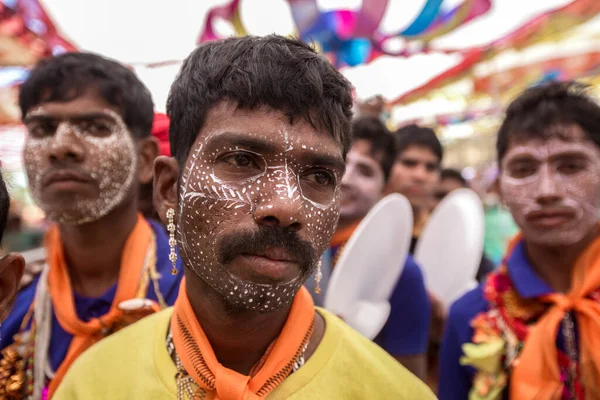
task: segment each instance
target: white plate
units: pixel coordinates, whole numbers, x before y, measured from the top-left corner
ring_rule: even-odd
[[[482,202],[476,193],[468,189],[457,189],[449,194],[436,208],[425,226],[417,244],[414,255],[416,260],[422,268],[428,290],[438,297],[446,308],[466,292],[477,285],[475,278],[483,254],[484,230],[484,212]]]
[[[338,315],[366,337],[373,339],[385,325],[390,313],[389,299],[402,271],[409,251],[413,222],[412,210],[409,202],[403,195],[392,194],[379,201],[362,221],[344,247],[331,276],[325,299],[325,308]]]

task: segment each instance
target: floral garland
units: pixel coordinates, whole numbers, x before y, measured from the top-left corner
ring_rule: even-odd
[[[502,266],[489,276],[484,287],[484,296],[489,305],[489,309],[478,314],[470,323],[474,331],[471,343],[465,343],[462,347],[464,355],[460,360],[461,365],[473,366],[476,370],[469,400],[492,400],[501,399],[505,390],[508,386],[510,371],[519,363],[519,356],[530,329],[547,309],[548,305],[543,303],[536,299],[523,299],[516,291],[507,270],[506,266]],[[576,371],[577,377],[574,383],[574,394],[569,392],[568,385],[564,385],[562,399],[584,400],[584,390],[579,377],[578,367]],[[561,378],[565,384],[569,376],[569,369],[571,361],[565,353],[558,351],[558,362],[561,373]],[[600,290],[596,290],[589,297],[596,301],[600,301]]]

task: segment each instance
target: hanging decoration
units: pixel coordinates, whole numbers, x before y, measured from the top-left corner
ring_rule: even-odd
[[[39,59],[49,55],[75,50],[74,46],[60,35],[45,11],[37,0],[5,0],[0,2],[0,33],[2,48],[0,55],[0,66],[28,66],[35,63]]]
[[[459,5],[449,10],[444,9],[442,0],[427,0],[413,21],[404,29],[392,35],[383,35],[380,26],[390,0],[363,0],[361,7],[357,10],[340,9],[324,12],[320,10],[316,0],[288,0],[298,36],[305,41],[315,43],[320,50],[327,55],[336,67],[353,66],[368,63],[383,55],[406,56],[428,51],[427,42],[439,36],[443,35],[472,20],[486,13],[491,8],[491,0],[465,0]],[[248,33],[243,24],[240,15],[240,0],[232,0],[229,4],[212,9],[208,14],[203,29],[198,39],[198,43],[219,38],[215,28],[215,23],[218,18],[229,21],[238,37]],[[385,42],[393,38],[398,38],[422,44],[419,46],[412,46],[399,52],[386,51]]]

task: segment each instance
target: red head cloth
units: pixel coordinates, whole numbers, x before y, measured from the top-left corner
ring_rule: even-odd
[[[151,134],[159,140],[160,155],[171,156],[169,138],[169,118],[167,115],[160,113],[155,113],[154,118]]]

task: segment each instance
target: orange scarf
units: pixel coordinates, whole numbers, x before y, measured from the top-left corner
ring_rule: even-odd
[[[599,383],[598,368],[600,364],[600,303],[585,297],[594,290],[600,287],[600,238],[596,238],[586,249],[575,263],[572,288],[568,294],[555,293],[544,296],[540,300],[553,304],[532,328],[525,342],[519,361],[512,374],[510,392],[513,399],[555,399],[562,392],[563,386],[561,382],[555,342],[559,325],[565,312],[573,310],[577,319],[582,352],[580,365],[585,379],[586,391]]]
[[[352,235],[360,223],[362,221],[359,221],[342,229],[338,229],[335,233],[330,243],[330,247],[335,247],[345,245]]]
[[[315,309],[312,299],[306,288],[302,287],[294,298],[288,318],[280,334],[262,359],[253,370],[250,376],[243,375],[225,367],[219,363],[203,330],[196,318],[188,298],[184,278],[181,283],[180,292],[175,304],[171,327],[175,348],[183,366],[195,383],[205,390],[216,391],[215,400],[251,400],[265,397],[282,382],[292,371],[294,364],[302,355],[314,328]]]
[[[49,397],[51,398],[69,368],[76,358],[88,348],[103,337],[103,331],[109,328],[123,316],[123,311],[117,307],[123,301],[135,298],[143,273],[147,252],[150,247],[153,233],[149,223],[139,215],[137,222],[128,238],[123,251],[117,289],[109,313],[99,318],[94,318],[87,322],[81,321],[77,316],[71,284],[65,259],[59,230],[54,226],[48,233],[47,237],[48,259],[49,269],[48,284],[54,312],[59,323],[66,332],[71,333],[73,337],[66,356],[49,385]]]

